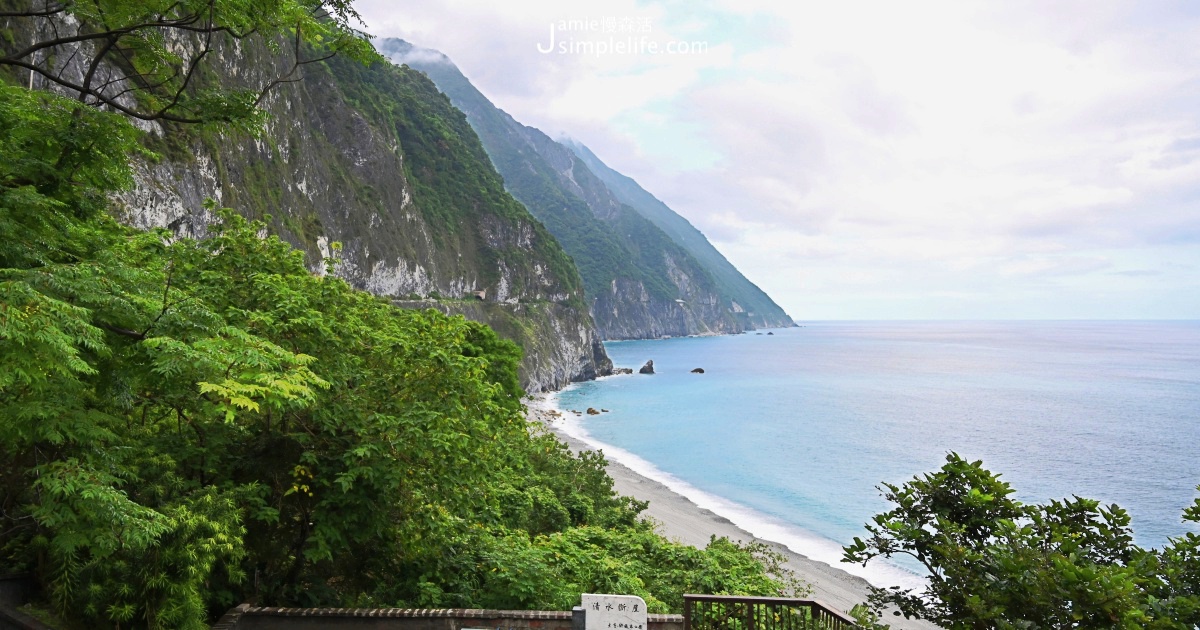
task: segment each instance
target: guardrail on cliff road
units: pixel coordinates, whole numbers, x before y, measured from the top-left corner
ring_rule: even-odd
[[[684,630],[847,630],[856,628],[854,619],[815,600],[784,598],[750,597],[688,594],[684,596]]]

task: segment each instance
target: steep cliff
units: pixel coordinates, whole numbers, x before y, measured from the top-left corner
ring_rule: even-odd
[[[661,204],[652,205],[643,197],[658,201],[629,180],[635,190],[593,156],[556,142],[535,128],[523,125],[488,101],[443,54],[394,39],[376,41],[377,47],[394,61],[424,71],[467,116],[504,180],[506,188],[545,224],[575,260],[581,272],[598,329],[606,339],[645,338],[672,335],[737,332],[746,328],[792,325],[791,320],[768,296],[743,277],[689,222]]]
[[[732,300],[722,294],[713,276],[700,262],[659,227],[614,195],[576,154],[537,129],[523,125],[488,101],[444,55],[393,38],[376,42],[378,48],[396,62],[425,72],[467,116],[510,192],[555,235],[580,269],[598,330],[605,339],[649,338],[695,334],[740,332],[749,323]]]
[[[181,234],[203,236],[212,216],[202,206],[207,197],[256,219],[271,216],[271,227],[306,254],[310,267],[319,273],[330,255],[342,259],[334,271],[355,286],[394,299],[422,298],[427,305],[489,323],[526,349],[521,376],[526,389],[537,391],[606,373],[611,367],[589,316],[578,272],[551,234],[508,194],[466,119],[424,74],[380,61],[370,66],[337,57],[305,68],[303,81],[278,85],[262,103],[270,118],[260,134],[186,130],[160,124],[149,125],[148,147],[159,156],[139,165],[136,189],[117,200],[127,222],[140,227],[169,226]],[[287,73],[290,64],[262,43],[248,40],[219,47],[218,80],[222,85],[260,85]],[[13,30],[13,37],[38,36]]]
[[[564,140],[563,144],[572,150],[594,175],[600,179],[616,198],[661,229],[678,245],[694,257],[711,275],[721,295],[733,301],[751,327],[790,327],[795,323],[769,296],[740,272],[686,219],[676,213],[630,178],[610,168],[585,146],[572,140]]]

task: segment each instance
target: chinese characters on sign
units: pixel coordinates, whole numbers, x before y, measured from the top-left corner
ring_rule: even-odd
[[[585,630],[647,630],[647,621],[646,604],[642,598],[634,596],[595,594],[583,594],[581,598],[585,616]]]

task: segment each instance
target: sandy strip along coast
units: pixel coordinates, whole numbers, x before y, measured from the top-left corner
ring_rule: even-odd
[[[607,471],[614,480],[616,492],[649,502],[649,507],[644,514],[658,523],[660,532],[668,538],[690,545],[705,547],[712,535],[745,542],[760,540],[722,516],[703,508],[659,482],[649,479],[610,459]],[[787,565],[798,577],[812,586],[812,597],[842,611],[849,611],[855,604],[866,601],[868,589],[867,580],[825,563],[812,560],[772,541],[761,541],[775,546],[787,559]],[[549,426],[573,451],[596,450],[592,446],[566,433],[556,425],[553,404],[548,397],[540,396],[526,400],[530,419]],[[920,630],[937,629],[932,624],[895,617],[882,620],[893,628],[904,630]]]

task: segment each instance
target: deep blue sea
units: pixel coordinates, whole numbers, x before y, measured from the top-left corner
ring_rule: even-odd
[[[863,523],[888,507],[875,487],[882,481],[900,483],[940,467],[949,451],[977,460],[1012,484],[1020,501],[1035,502],[1077,495],[1120,505],[1131,513],[1137,543],[1155,548],[1185,531],[1180,512],[1195,499],[1200,478],[1200,322],[809,322],[801,327],[730,336],[607,343],[606,347],[616,366],[635,368],[634,373],[576,385],[557,395],[561,409],[605,408],[609,413],[578,418],[568,413],[567,430],[603,447],[606,455],[666,484],[760,537],[781,542],[798,552],[839,566],[840,545],[863,533]],[[867,569],[842,566],[877,583],[911,583],[902,570],[874,564]],[[658,373],[651,376],[635,374],[651,358]]]

